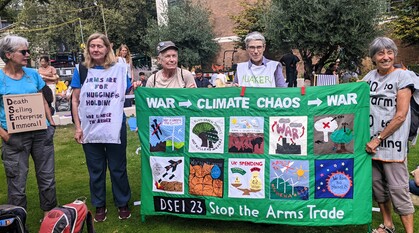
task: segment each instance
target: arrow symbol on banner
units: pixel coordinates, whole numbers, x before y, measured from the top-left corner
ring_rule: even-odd
[[[189,108],[192,104],[189,99],[188,101],[180,102],[179,103],[180,108],[181,107],[185,107]]]
[[[308,101],[308,105],[315,105],[319,106],[322,102],[318,97],[316,100],[310,100]]]

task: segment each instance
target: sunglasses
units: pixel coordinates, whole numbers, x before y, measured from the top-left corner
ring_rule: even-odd
[[[30,50],[20,50],[16,51],[19,52],[23,55],[25,56],[25,55],[29,53],[30,55]]]

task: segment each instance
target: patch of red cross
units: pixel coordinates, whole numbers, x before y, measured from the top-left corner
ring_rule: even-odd
[[[329,122],[323,122],[323,128],[325,129],[326,128],[330,128],[329,124],[331,123]]]

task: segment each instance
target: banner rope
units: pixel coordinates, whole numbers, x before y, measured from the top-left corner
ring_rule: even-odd
[[[84,21],[89,21],[86,19],[77,18],[66,22],[50,26],[42,28],[28,29],[10,29],[14,32],[27,32],[40,31],[55,28],[63,26],[67,24],[69,24],[79,20]],[[77,9],[61,12],[58,13],[58,15],[60,15],[72,12],[79,12],[88,9],[99,7],[100,6],[92,6],[88,7]],[[51,14],[57,15],[57,13],[55,12],[53,13],[46,13],[46,15],[53,15]]]
[[[12,29],[14,33],[15,32],[27,32],[40,31],[49,29],[56,28],[63,26],[67,24],[73,23],[79,20],[83,21],[87,21],[89,20],[85,20],[78,18],[71,20],[66,22],[54,25],[42,28],[28,29]]]

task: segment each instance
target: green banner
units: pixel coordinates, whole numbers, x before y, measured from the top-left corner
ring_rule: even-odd
[[[365,82],[330,86],[299,88],[244,88],[176,89],[138,88],[135,93],[138,131],[141,143],[141,172],[142,176],[141,197],[141,213],[144,220],[147,215],[173,215],[190,218],[201,218],[312,226],[323,226],[371,223],[372,194],[371,159],[364,148],[369,139],[369,87]]]

